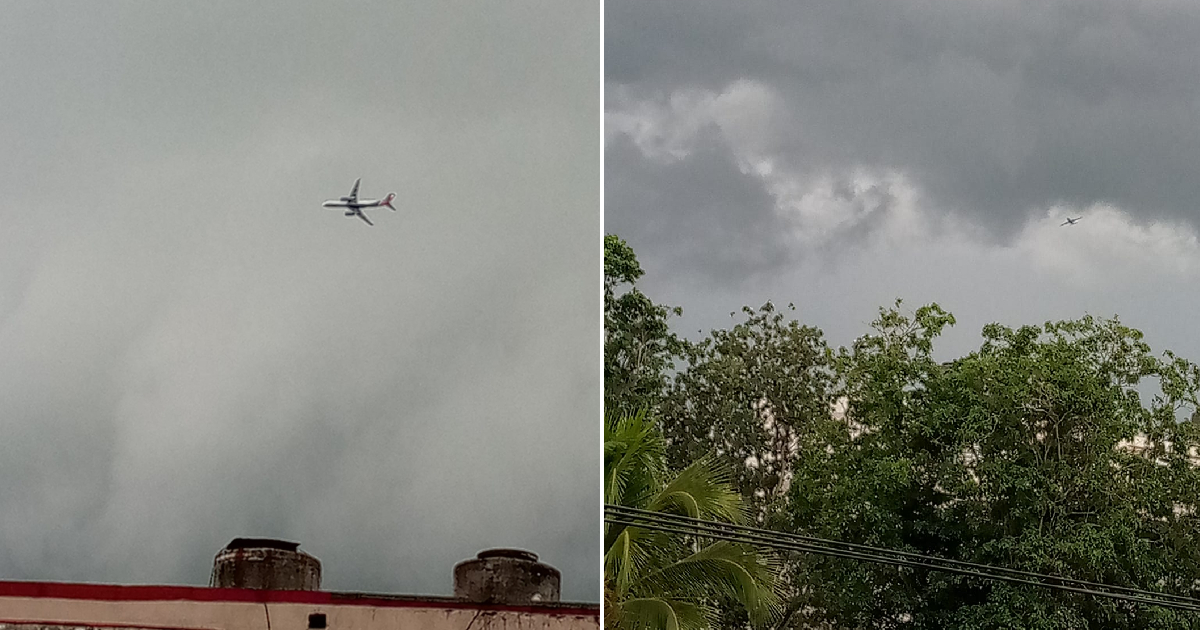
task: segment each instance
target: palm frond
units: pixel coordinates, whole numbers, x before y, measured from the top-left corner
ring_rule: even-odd
[[[722,542],[696,550],[694,538],[621,524],[605,524],[604,532],[605,630],[703,630],[718,622],[716,603],[729,598],[743,604],[756,626],[770,617],[778,602],[775,590],[773,567],[760,559],[752,548]],[[606,415],[604,445],[605,503],[729,522],[744,522],[745,514],[741,497],[731,486],[731,472],[710,457],[695,462],[666,482],[666,445],[652,418],[643,410],[635,414],[613,413]]]
[[[665,455],[665,442],[643,409],[632,415],[612,412],[606,417],[604,442],[605,472],[605,503],[636,506],[643,502],[653,491],[661,477]]]
[[[710,620],[699,605],[689,602],[658,597],[627,599],[618,606],[616,627],[622,630],[702,630],[710,625]]]
[[[762,561],[753,548],[722,541],[710,545],[694,553],[646,574],[630,587],[637,592],[655,593],[668,598],[694,598],[701,595],[717,598],[730,598],[743,604],[752,620],[757,626],[771,616],[778,604],[773,567]]]
[[[673,534],[650,530],[635,526],[629,526],[613,532],[605,547],[604,568],[606,579],[610,580],[615,591],[622,597],[626,595],[636,581],[636,576],[644,575],[681,557],[688,555],[692,551],[686,539]]]
[[[706,457],[694,462],[682,471],[660,491],[650,499],[646,509],[680,514],[694,518],[712,519],[736,523],[744,522],[745,514],[741,496],[731,487],[731,473],[714,458]]]
[[[625,529],[615,537],[613,544],[607,548],[604,557],[604,572],[618,596],[624,596],[636,581],[636,576],[641,575],[661,564],[662,558],[676,552],[679,545],[672,540],[655,535],[647,535],[647,531],[634,527]]]

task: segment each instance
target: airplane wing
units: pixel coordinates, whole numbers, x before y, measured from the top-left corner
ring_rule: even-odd
[[[360,211],[355,214],[369,225],[373,226],[373,224],[365,215],[365,214]]]
[[[357,178],[350,193],[349,197],[351,201],[357,201],[357,194],[361,178],[358,179]]]

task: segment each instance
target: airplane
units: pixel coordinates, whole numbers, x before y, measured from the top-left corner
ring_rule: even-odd
[[[382,200],[359,200],[357,196],[361,178],[355,180],[350,196],[342,197],[338,200],[330,200],[323,203],[323,207],[330,208],[346,208],[345,216],[357,216],[370,225],[374,225],[362,212],[363,208],[379,207],[385,206],[396,212],[396,209],[390,202],[395,198],[395,193],[390,193]]]
[[[1084,217],[1080,217],[1072,218],[1068,216],[1065,222],[1060,225],[1060,226],[1074,225]]]

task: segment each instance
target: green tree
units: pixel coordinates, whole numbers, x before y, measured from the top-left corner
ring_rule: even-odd
[[[723,542],[702,545],[700,541],[632,526],[605,524],[605,627],[626,629],[685,630],[712,627],[723,606],[735,605],[744,609],[753,623],[760,623],[768,617],[776,600],[771,567],[751,547]],[[605,503],[726,522],[740,522],[744,517],[740,497],[728,484],[728,476],[714,459],[700,459],[673,476],[665,468],[665,442],[652,422],[643,411],[633,414],[607,413],[604,447]]]
[[[722,463],[749,514],[775,529],[1124,586],[1200,597],[1200,416],[1196,411],[1200,369],[1172,353],[1154,354],[1139,332],[1114,319],[1091,318],[1018,327],[988,325],[979,349],[952,361],[935,360],[935,342],[955,318],[935,304],[904,313],[900,303],[881,310],[871,332],[834,352],[816,330],[786,317],[771,305],[743,310],[746,320],[697,342],[682,342],[669,333],[669,310],[641,297],[617,307],[643,273],[627,244],[606,236],[606,410],[651,406],[661,414],[666,441],[656,437],[645,479],[665,479],[697,460]],[[1200,615],[964,576],[803,554],[775,557],[784,569],[775,589],[784,597],[776,628],[1200,628]],[[624,604],[652,591],[646,582],[618,581],[621,567],[663,566],[657,552],[680,558],[696,542],[648,536],[615,544],[622,531],[606,529],[606,609],[631,614]],[[661,482],[611,484],[606,477],[606,492],[615,487],[626,505],[649,505]],[[732,626],[739,608],[719,595],[704,595],[708,620]],[[606,440],[606,476],[615,461],[621,440]]]
[[[1152,354],[1139,332],[1112,320],[1085,319],[1016,328],[987,325],[980,350],[943,364],[932,359],[933,341],[953,317],[930,305],[909,318],[895,309],[882,311],[875,330],[838,356],[838,370],[846,406],[845,417],[829,417],[821,442],[806,444],[798,456],[785,527],[821,536],[1124,586],[1194,595],[1199,574],[1197,427],[1176,420],[1177,410],[1196,407],[1197,368],[1169,353],[1161,359]],[[788,564],[790,581],[805,585],[802,608],[839,627],[938,628],[1188,628],[1200,625],[1195,614],[947,574],[800,556]],[[1138,389],[1159,390],[1146,405]]]
[[[735,471],[734,482],[760,523],[765,519],[771,504],[785,492],[790,481],[796,450],[816,419],[828,417],[833,400],[832,354],[819,330],[788,319],[769,302],[758,309],[743,308],[746,319],[729,330],[715,330],[701,342],[680,342],[681,366],[662,405],[664,431],[670,445],[670,460],[677,467],[706,453],[718,453],[722,463]]]
[[[610,234],[604,238],[604,348],[605,408],[612,411],[633,413],[640,408],[656,409],[663,394],[678,339],[670,330],[668,317],[682,315],[682,309],[656,304],[636,287],[635,283],[644,274],[632,249],[621,238]]]

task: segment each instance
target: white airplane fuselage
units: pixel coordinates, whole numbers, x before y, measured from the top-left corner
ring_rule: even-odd
[[[337,200],[328,200],[321,205],[327,208],[346,208],[345,216],[357,216],[370,225],[374,225],[361,210],[365,208],[386,207],[392,210],[396,210],[391,203],[395,197],[395,193],[389,193],[385,198],[377,200],[371,199],[358,200],[357,196],[360,180],[356,180],[349,196],[343,197]]]
[[[341,200],[330,200],[323,203],[323,207],[332,208],[346,208],[355,209],[373,207],[379,207],[385,204],[385,200],[361,200],[357,201]]]

